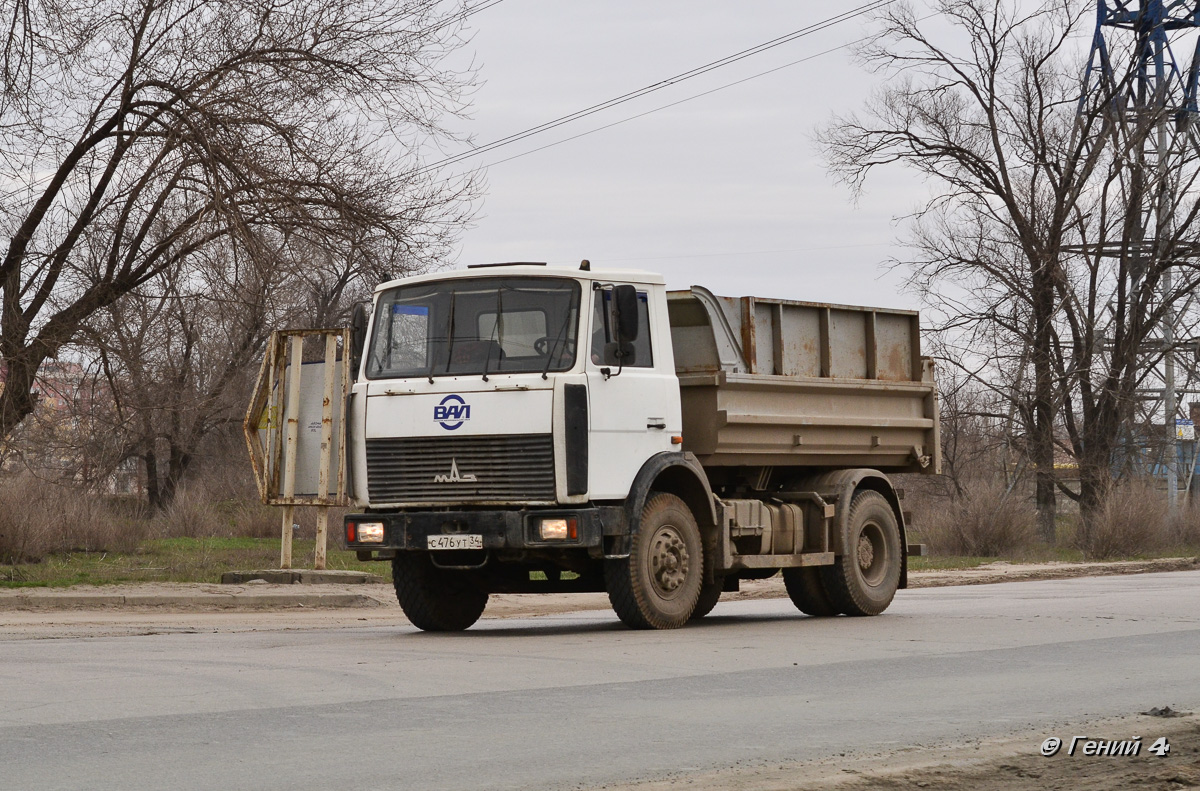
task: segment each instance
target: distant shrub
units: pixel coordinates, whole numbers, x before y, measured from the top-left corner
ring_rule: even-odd
[[[186,486],[179,489],[171,501],[154,519],[156,527],[155,535],[165,538],[204,538],[231,535],[229,523],[222,519],[220,511],[214,503],[208,493],[198,486]]]
[[[50,553],[77,551],[117,551],[134,548],[145,534],[137,519],[122,518],[109,509],[103,496],[76,487],[44,480],[28,474],[0,478],[0,563],[36,562]]]
[[[40,560],[49,550],[52,542],[51,529],[48,521],[38,510],[36,499],[30,496],[32,491],[36,491],[36,482],[27,476],[0,479],[0,563],[20,563]]]
[[[1181,508],[1168,525],[1168,539],[1170,547],[1182,550],[1191,549],[1200,549],[1200,502],[1192,502],[1185,507]]]
[[[935,555],[991,556],[1012,556],[1029,547],[1035,536],[1035,511],[1028,499],[1016,492],[1007,492],[1002,482],[981,480],[964,487],[965,493],[962,497],[927,497],[915,513],[914,526]]]
[[[1137,555],[1163,548],[1171,543],[1171,519],[1165,494],[1143,478],[1118,482],[1108,494],[1100,510],[1089,519],[1083,520],[1076,536],[1077,547],[1090,559],[1105,559]]]
[[[263,504],[257,497],[239,501],[233,510],[232,519],[232,529],[235,535],[241,537],[266,538],[278,538],[281,531],[281,509]]]

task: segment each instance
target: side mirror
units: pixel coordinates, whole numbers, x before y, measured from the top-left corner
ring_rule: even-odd
[[[369,320],[366,303],[357,303],[352,311],[350,325],[350,348],[349,360],[351,367],[351,381],[356,380],[360,369],[366,343],[367,327]]]
[[[616,341],[621,344],[631,343],[637,339],[639,334],[639,320],[638,299],[636,288],[631,285],[616,285],[614,289],[613,299],[616,330]]]

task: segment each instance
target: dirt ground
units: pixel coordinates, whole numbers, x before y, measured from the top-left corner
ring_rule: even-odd
[[[1062,725],[1051,732],[1027,733],[1003,738],[950,745],[916,746],[893,752],[866,756],[836,757],[787,765],[737,768],[643,783],[603,786],[603,791],[826,791],[891,791],[895,789],[929,789],[933,791],[1040,791],[1044,790],[1086,791],[1173,791],[1200,787],[1200,718],[1192,714],[1176,718],[1160,718],[1136,714],[1120,718]],[[1081,738],[1072,757],[1066,750],[1075,735],[1095,740],[1131,740],[1141,735],[1142,745],[1137,756],[1084,756]],[[1048,736],[1057,736],[1065,743],[1056,755],[1044,758],[1039,749]],[[1157,738],[1166,736],[1171,751],[1160,757],[1147,751]]]

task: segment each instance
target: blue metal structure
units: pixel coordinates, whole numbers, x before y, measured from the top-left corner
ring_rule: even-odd
[[[1089,95],[1103,83],[1115,106],[1114,110],[1124,117],[1135,116],[1146,110],[1168,108],[1180,129],[1190,126],[1197,114],[1197,86],[1200,79],[1200,37],[1196,41],[1190,63],[1182,68],[1172,49],[1171,32],[1200,28],[1200,0],[1097,0],[1096,25],[1084,79],[1084,91],[1079,104],[1082,111]],[[1122,55],[1122,63],[1113,64],[1114,50]]]
[[[1173,266],[1180,260],[1200,258],[1200,243],[1174,238],[1171,230],[1174,207],[1170,194],[1180,188],[1178,177],[1186,162],[1200,152],[1197,124],[1200,75],[1200,35],[1200,0],[1096,0],[1096,24],[1078,106],[1080,119],[1097,112],[1100,125],[1084,124],[1094,134],[1093,145],[1113,145],[1113,155],[1126,160],[1127,213],[1137,215],[1137,230],[1129,237],[1091,247],[1095,255],[1126,258],[1135,281],[1143,277],[1149,261],[1156,260],[1162,268],[1160,286],[1164,295],[1171,292]],[[1176,438],[1175,419],[1179,416],[1176,385],[1176,318],[1172,307],[1159,322],[1163,388],[1153,393],[1161,399],[1165,436],[1155,442],[1128,442],[1125,459],[1114,459],[1114,472],[1132,463],[1152,475],[1166,477],[1169,504],[1175,508],[1179,489],[1179,471],[1186,470],[1184,492],[1190,492],[1196,464],[1196,442],[1183,446]],[[1191,62],[1182,63],[1173,49],[1191,49]]]

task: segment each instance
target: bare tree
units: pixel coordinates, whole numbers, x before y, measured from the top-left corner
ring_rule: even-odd
[[[238,419],[244,405],[248,379],[270,330],[288,318],[287,303],[292,294],[286,287],[286,278],[276,268],[250,265],[228,248],[207,249],[204,264],[195,266],[191,281],[178,278],[178,271],[167,270],[90,318],[81,331],[79,353],[95,360],[105,379],[113,403],[108,428],[121,439],[123,458],[137,458],[143,468],[149,505],[156,508],[169,504],[192,463],[198,446],[213,431]]]
[[[1081,100],[1084,53],[1071,43],[1086,8],[1068,0],[1022,5],[1004,0],[940,1],[937,16],[955,29],[942,40],[931,39],[909,5],[896,4],[881,16],[881,30],[861,52],[865,62],[889,78],[862,115],[836,119],[820,135],[832,169],[857,190],[874,167],[901,162],[943,188],[917,214],[913,228],[912,283],[944,317],[943,334],[961,368],[1006,396],[1012,416],[1024,425],[1023,438],[1035,471],[1040,534],[1049,542],[1055,537],[1055,455],[1070,452],[1081,467],[1081,492],[1068,492],[1080,500],[1086,517],[1097,508],[1111,479],[1112,453],[1123,426],[1134,414],[1134,393],[1148,371],[1144,350],[1163,312],[1178,304],[1197,283],[1196,271],[1173,252],[1196,233],[1195,202],[1188,191],[1196,175],[1194,164],[1171,183],[1172,235],[1165,248],[1149,254],[1137,244],[1139,190],[1164,188],[1164,180],[1131,180],[1127,153],[1158,126],[1153,112],[1121,132],[1121,146],[1107,145],[1123,122],[1110,109],[1125,85],[1102,85]],[[1168,268],[1180,274],[1169,293],[1158,286]]]
[[[75,338],[86,321],[158,278],[182,287],[197,281],[209,250],[235,250],[250,261],[263,261],[301,243],[327,254],[402,249],[407,265],[434,260],[470,214],[471,179],[447,182],[421,172],[415,154],[425,139],[445,135],[438,119],[460,110],[471,76],[448,71],[444,58],[459,42],[460,11],[435,0],[143,0],[66,4],[35,0],[6,0],[0,69],[0,225],[9,240],[0,262],[0,353],[7,383],[0,397],[0,436],[6,436],[33,408],[32,388],[38,367]]]
[[[367,297],[372,286],[386,275],[406,271],[412,263],[401,259],[379,272],[388,259],[376,251],[355,248],[342,257],[302,242],[254,258],[240,254],[236,247],[214,245],[195,258],[184,279],[176,269],[164,272],[92,317],[82,328],[76,349],[102,370],[114,407],[100,418],[106,432],[121,437],[124,458],[137,458],[142,468],[150,507],[169,506],[202,447],[214,432],[239,431],[258,363],[272,328],[343,326],[354,303]]]

